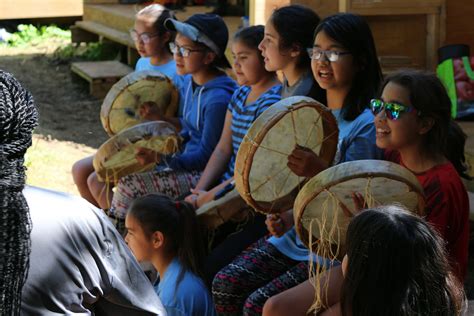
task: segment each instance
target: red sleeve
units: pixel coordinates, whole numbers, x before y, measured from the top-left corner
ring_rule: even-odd
[[[401,159],[400,155],[398,151],[390,150],[384,150],[384,160],[392,162],[399,164],[400,164],[401,160]]]
[[[439,232],[446,242],[446,246],[451,263],[457,276],[463,281],[466,275],[468,258],[469,230],[469,204],[466,190],[454,168],[450,165],[439,167],[435,174],[424,178],[422,184],[425,192],[426,202],[427,221],[431,223]]]

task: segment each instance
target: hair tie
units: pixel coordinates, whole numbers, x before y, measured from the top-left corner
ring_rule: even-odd
[[[181,203],[179,201],[175,201],[175,206],[177,210],[180,210],[181,206]]]

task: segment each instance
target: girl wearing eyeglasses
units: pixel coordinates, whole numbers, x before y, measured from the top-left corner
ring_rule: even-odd
[[[165,28],[164,23],[168,18],[175,18],[173,12],[158,4],[154,4],[146,7],[139,11],[136,15],[134,27],[130,32],[130,34],[135,43],[137,50],[141,57],[137,62],[135,69],[136,71],[147,70],[155,70],[160,72],[171,78],[176,74],[176,65],[169,47],[169,43],[174,41],[174,33]]]
[[[164,28],[164,21],[169,18],[174,18],[174,14],[169,10],[158,4],[154,4],[146,7],[139,11],[136,15],[134,27],[130,32],[130,35],[135,42],[136,48],[141,57],[137,62],[135,67],[135,71],[148,70],[155,70],[160,72],[172,79],[176,74],[176,64],[169,49],[169,42],[174,41],[174,33]],[[107,187],[104,183],[99,181],[93,167],[93,156],[89,156],[75,162],[72,168],[72,175],[75,183],[81,196],[96,206],[105,209],[109,208],[113,194],[111,187]],[[144,111],[143,116],[149,119],[154,119],[151,115],[147,114],[149,108],[144,105]]]
[[[149,193],[160,193],[175,198],[189,194],[191,188],[195,187],[211,155],[219,140],[223,127],[229,101],[237,86],[235,82],[223,70],[231,66],[224,55],[228,39],[228,32],[227,27],[221,17],[213,14],[195,14],[182,23],[173,19],[166,20],[165,26],[168,30],[177,32],[175,41],[170,43],[169,48],[173,52],[178,76],[174,80],[179,89],[183,112],[180,121],[181,130],[180,134],[183,139],[182,151],[172,156],[161,156],[149,150],[141,150],[136,153],[136,158],[143,164],[156,163],[156,169],[150,172],[129,175],[120,179],[112,199],[111,214],[121,222],[125,216],[126,211],[134,199]]]
[[[372,159],[377,157],[379,152],[375,145],[375,128],[373,124],[373,117],[368,107],[371,99],[375,96],[382,77],[370,28],[361,17],[350,14],[338,14],[324,19],[316,28],[314,41],[310,52],[313,75],[327,99],[327,105],[336,117],[339,127],[339,143],[335,163],[361,159]],[[262,238],[236,258],[232,263],[220,270],[214,278],[212,291],[218,314],[227,315],[254,315],[261,314],[265,301],[270,297],[291,288],[308,279],[308,262],[311,253],[299,239],[294,228],[292,210],[284,210],[279,216],[269,216],[266,221],[268,230],[273,236],[268,239]],[[288,159],[288,167],[299,176],[311,177],[328,167],[315,153],[305,148],[299,147],[294,149]],[[325,258],[315,258],[325,265]],[[299,304],[293,304],[292,308],[297,309]],[[286,316],[293,313],[286,311]]]

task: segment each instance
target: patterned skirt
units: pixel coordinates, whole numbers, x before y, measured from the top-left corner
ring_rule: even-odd
[[[132,174],[124,177],[120,179],[116,187],[112,202],[111,207],[108,213],[109,217],[113,219],[118,230],[123,234],[124,228],[124,220],[129,207],[134,199],[152,193],[160,193],[175,198],[181,197],[191,191],[189,190],[195,187],[201,175],[201,172],[195,171],[177,171],[170,169],[155,171]]]

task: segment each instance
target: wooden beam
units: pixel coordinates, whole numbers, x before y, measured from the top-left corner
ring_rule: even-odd
[[[117,4],[121,1],[117,0],[84,0],[84,4]]]
[[[142,7],[135,7],[132,5],[117,5],[111,4],[107,5],[95,4],[88,4],[84,6],[84,10],[83,21],[93,21],[102,24],[106,26],[123,32],[127,32],[133,27],[134,23],[136,10]]]
[[[81,16],[83,15],[83,5],[82,0],[0,0],[0,20],[5,19],[43,18],[54,17]]]
[[[472,5],[472,1],[460,0],[446,0],[446,33],[444,45],[453,44],[466,44],[470,46],[471,50],[471,55],[474,55],[474,25],[473,21],[474,13],[474,5]]]
[[[351,0],[339,0],[339,12],[349,12],[351,9]]]
[[[250,0],[249,11],[249,19],[250,25],[265,25],[266,22],[271,15],[274,9],[283,6],[291,4],[295,2],[290,0]]]
[[[135,48],[135,45],[129,34],[126,32],[122,32],[95,22],[89,21],[79,21],[75,23],[79,27],[85,30],[99,35],[126,46]]]
[[[432,71],[434,71],[436,67],[437,63],[437,51],[440,45],[439,35],[440,25],[440,19],[439,14],[431,14],[427,16],[426,31],[427,31],[426,40],[426,68]]]
[[[390,7],[385,8],[377,7],[360,7],[356,8],[353,6],[350,12],[365,16],[369,16],[378,15],[376,16],[385,15],[416,15],[435,14],[439,13],[439,7],[415,7],[411,8],[405,7],[390,8]]]

